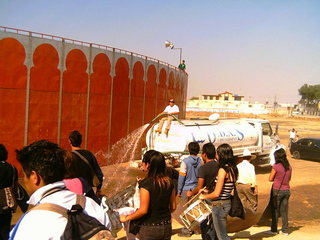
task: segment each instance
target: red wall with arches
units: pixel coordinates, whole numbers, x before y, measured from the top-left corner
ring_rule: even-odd
[[[96,154],[100,165],[111,164],[117,161],[116,159],[106,162],[105,154],[109,153],[115,143],[154,118],[157,114],[163,111],[170,97],[177,98],[177,104],[185,104],[185,94],[186,82],[174,75],[181,73],[178,69],[153,60],[131,54],[101,49],[77,45],[57,40],[45,39],[23,34],[2,33],[0,28],[0,143],[5,145],[9,152],[9,161],[21,169],[15,158],[15,149],[19,149],[25,145],[38,140],[43,139],[58,143],[61,147],[69,149],[68,136],[72,130],[79,130],[83,136],[82,148],[87,148]],[[140,152],[136,151],[136,157],[141,157]]]
[[[9,153],[9,161],[16,166],[18,166],[15,156],[14,150],[22,147],[24,143],[25,115],[26,107],[26,94],[27,72],[27,68],[25,64],[26,53],[22,44],[14,38],[5,38],[0,40],[0,117],[0,143],[5,145]]]
[[[46,44],[41,44],[35,50],[33,56],[33,66],[30,72],[30,92],[29,109],[28,132],[28,144],[40,139],[46,139],[53,142],[57,142],[58,126],[59,102],[60,76],[60,72],[58,68],[59,60],[58,52],[56,50],[52,45]]]
[[[68,141],[68,136],[71,131],[76,130],[82,133],[85,133],[85,128],[87,105],[88,76],[87,71],[87,60],[85,54],[81,50],[77,49],[73,49],[67,54],[66,61],[66,69],[63,74],[63,92],[62,105],[61,128],[61,146],[65,148],[70,148]]]
[[[143,109],[144,95],[144,91],[145,83],[143,79],[144,77],[144,69],[142,63],[139,61],[134,64],[133,71],[133,78],[131,82],[131,94],[130,105],[129,126],[129,132],[131,132],[136,129],[142,126],[143,124]]]
[[[100,53],[93,60],[93,71],[91,75],[90,82],[89,118],[88,137],[88,142],[87,146],[91,151],[96,152],[100,151],[107,152],[109,145],[109,141],[108,137],[109,129],[111,90],[112,79],[110,74],[111,70],[111,64],[109,59],[106,54]],[[105,159],[101,158],[97,160],[102,165],[106,164]]]
[[[147,74],[147,78],[145,94],[145,102],[144,104],[145,106],[144,123],[147,123],[151,121],[156,115],[156,95],[157,87],[156,80],[157,76],[156,73],[156,69],[154,65],[150,65],[148,68]]]
[[[115,143],[123,137],[127,135],[128,125],[128,117],[129,83],[129,66],[127,60],[124,58],[120,58],[117,62],[115,68],[115,75],[113,83],[112,113],[111,120],[111,127],[112,125],[111,132],[110,143],[113,144]]]

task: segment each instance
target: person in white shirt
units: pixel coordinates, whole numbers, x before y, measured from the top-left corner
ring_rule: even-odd
[[[238,162],[237,166],[239,174],[238,176],[237,185],[237,189],[239,197],[244,207],[250,209],[255,212],[257,210],[258,202],[258,190],[256,180],[255,170],[254,166],[249,162],[255,158],[248,149],[244,149],[242,155],[238,156]]]
[[[275,142],[276,142],[274,146],[271,150],[269,156],[270,160],[270,164],[272,167],[275,163],[275,158],[274,153],[281,148],[285,150],[286,152],[286,147],[285,145],[280,143],[280,140],[278,136],[276,139],[275,137]]]
[[[298,137],[297,132],[293,127],[290,131],[289,129],[289,141],[288,148],[290,148],[292,143],[292,142],[296,141],[297,137]]]
[[[17,158],[23,169],[25,187],[30,196],[29,204],[36,206],[42,203],[53,203],[69,209],[76,203],[76,194],[66,189],[65,185],[63,181],[65,172],[64,158],[65,150],[61,149],[57,144],[44,140],[40,140],[17,151]],[[67,218],[55,212],[47,210],[36,210],[25,213],[11,232],[9,239],[19,240],[40,239],[42,240],[53,239],[51,240],[60,239],[64,232],[67,222]],[[100,206],[92,199],[85,197],[84,213],[89,215],[95,218],[110,230],[111,226],[109,219]]]
[[[162,131],[163,125],[165,120],[166,121],[167,119],[167,124],[164,132],[167,136],[169,132],[172,120],[174,119],[173,116],[174,116],[178,117],[176,116],[180,113],[179,108],[175,103],[174,99],[170,99],[169,102],[169,104],[161,114],[167,113],[168,115],[168,116],[161,119],[158,125],[156,132],[161,133]]]

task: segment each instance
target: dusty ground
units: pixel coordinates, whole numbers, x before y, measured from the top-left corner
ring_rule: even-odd
[[[236,233],[230,233],[231,239],[248,239],[252,240],[273,239],[279,239],[316,240],[320,239],[320,207],[319,203],[320,195],[320,189],[319,185],[320,181],[320,163],[311,161],[292,159],[288,151],[289,160],[293,170],[293,174],[291,184],[291,196],[289,204],[289,214],[290,236],[279,235],[275,236],[269,236],[263,232],[269,230],[268,221],[263,221],[263,224],[257,225]],[[306,136],[320,137],[320,118],[296,118],[274,115],[266,115],[257,117],[270,120],[273,128],[278,125],[280,139],[283,144],[287,145],[288,140],[288,130],[294,127],[298,132],[299,137],[308,137]],[[107,184],[103,185],[105,194],[110,196],[117,189],[121,189],[125,187],[135,180],[136,176],[144,176],[140,170],[132,168],[126,170],[125,166],[113,166],[103,167],[106,179],[110,178],[110,176],[114,176],[114,179],[109,179]],[[267,180],[270,169],[257,169],[257,179],[259,187],[259,207],[258,211],[262,213],[267,200],[271,185]],[[174,235],[171,239],[201,239],[200,235],[194,235],[189,238],[178,237],[178,232],[182,226],[177,221],[173,220]],[[119,231],[117,239],[125,240],[126,239],[123,231]],[[14,215],[13,222],[14,224],[21,215],[19,211]],[[206,117],[210,115],[204,114],[198,117]],[[235,118],[240,116],[231,116]],[[256,117],[254,116],[245,116],[248,117]],[[189,114],[189,117],[194,115]]]

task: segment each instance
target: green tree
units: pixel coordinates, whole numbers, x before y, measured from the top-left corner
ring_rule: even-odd
[[[300,103],[306,107],[307,111],[312,111],[317,112],[319,111],[320,97],[320,84],[316,85],[311,85],[305,84],[297,91],[299,91],[299,95],[301,95]]]

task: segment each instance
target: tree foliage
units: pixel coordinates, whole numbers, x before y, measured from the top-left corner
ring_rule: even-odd
[[[299,90],[299,95],[301,95],[300,103],[305,105],[306,107],[316,109],[317,111],[320,101],[320,84],[316,85],[312,85],[304,84]]]

